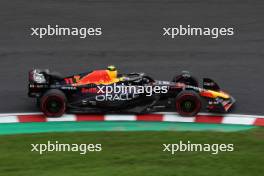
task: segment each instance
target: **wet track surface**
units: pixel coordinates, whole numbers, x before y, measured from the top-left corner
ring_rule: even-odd
[[[103,68],[109,64],[115,64],[121,72],[145,72],[158,79],[170,80],[174,75],[179,73],[183,70],[189,70],[197,78],[208,77],[213,78],[224,89],[231,93],[238,100],[234,113],[257,114],[264,114],[263,102],[264,94],[263,88],[264,84],[264,50],[264,25],[263,21],[264,13],[264,1],[248,1],[244,0],[218,1],[146,0],[139,1],[117,0],[86,1],[58,0],[53,1],[29,0],[1,0],[0,7],[0,112],[30,112],[37,111],[33,100],[27,97],[27,72],[32,68],[47,68],[51,70],[60,72],[65,75],[94,69]],[[30,27],[46,26],[47,24],[74,27],[88,26],[95,27],[99,26],[103,28],[103,37],[89,37],[85,39],[79,39],[71,37],[59,37],[47,39],[38,39],[30,36]],[[182,37],[171,39],[162,37],[164,27],[180,25],[185,25],[189,24],[204,27],[235,27],[235,35],[230,37],[222,37],[218,39],[213,39],[206,37]]]

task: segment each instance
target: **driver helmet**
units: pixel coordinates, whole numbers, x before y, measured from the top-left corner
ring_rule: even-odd
[[[116,67],[113,65],[109,65],[107,68],[109,75],[112,79],[116,79],[117,77],[117,73],[118,75]]]

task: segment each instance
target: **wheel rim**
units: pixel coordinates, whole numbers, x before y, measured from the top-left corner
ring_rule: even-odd
[[[64,104],[63,100],[59,97],[55,96],[50,96],[52,97],[48,97],[44,104],[44,108],[47,114],[52,115],[56,115],[61,114],[64,110]]]
[[[196,103],[192,100],[186,100],[182,102],[181,103],[181,108],[183,112],[188,113],[194,112],[194,111],[196,108]]]

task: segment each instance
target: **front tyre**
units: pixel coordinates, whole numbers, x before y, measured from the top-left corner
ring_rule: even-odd
[[[52,90],[47,91],[42,97],[40,101],[40,106],[41,110],[44,114],[45,115],[49,117],[59,117],[63,115],[65,113],[66,109],[66,98],[63,92],[59,90],[52,89]]]
[[[182,116],[194,116],[199,112],[200,112],[202,104],[200,97],[196,92],[192,91],[183,91],[179,93],[176,98],[176,109],[178,113]]]

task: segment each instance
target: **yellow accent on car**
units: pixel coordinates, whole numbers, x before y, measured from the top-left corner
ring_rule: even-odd
[[[231,97],[227,94],[223,92],[219,92],[211,90],[208,90],[208,92],[210,92],[213,96],[213,98],[217,98],[218,97],[227,99]]]

